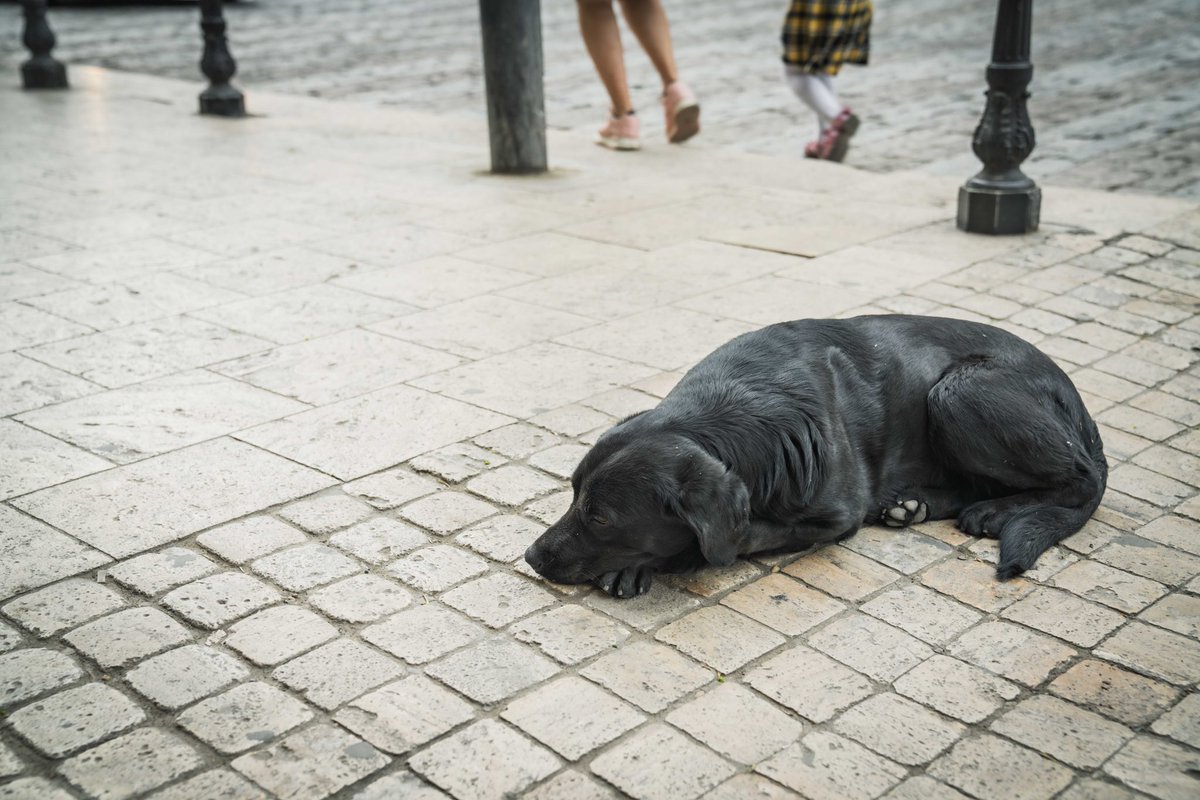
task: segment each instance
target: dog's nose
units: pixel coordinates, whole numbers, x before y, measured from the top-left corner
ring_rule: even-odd
[[[531,568],[540,574],[546,565],[546,560],[543,554],[537,549],[536,544],[531,546],[524,552],[524,558]]]

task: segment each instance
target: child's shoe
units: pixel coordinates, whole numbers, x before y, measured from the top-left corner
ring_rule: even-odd
[[[838,162],[842,162],[848,150],[850,138],[854,135],[859,126],[859,118],[846,106],[833,121],[822,136],[817,149],[819,158]]]
[[[700,107],[693,93],[683,82],[677,80],[667,86],[663,94],[662,99],[665,115],[667,138],[670,143],[681,143],[695,136],[700,130]]]
[[[610,117],[606,125],[597,132],[595,143],[614,150],[627,151],[639,150],[641,146],[640,137],[640,121],[633,111],[623,115]]]

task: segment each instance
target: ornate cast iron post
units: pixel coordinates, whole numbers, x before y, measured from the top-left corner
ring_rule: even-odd
[[[233,117],[245,115],[244,95],[229,82],[236,72],[236,64],[228,48],[225,34],[226,24],[223,17],[221,0],[200,0],[201,18],[200,26],[204,36],[204,51],[200,66],[202,71],[210,81],[210,86],[199,95],[200,113]]]
[[[1027,88],[1033,73],[1030,55],[1032,0],[999,0],[991,61],[987,69],[987,104],[973,138],[973,150],[983,163],[983,169],[959,189],[957,226],[965,231],[992,234],[1026,233],[1036,230],[1039,222],[1041,193],[1035,182],[1021,172],[1020,165],[1034,149],[1036,138],[1026,110]]]
[[[46,0],[22,0],[25,26],[23,36],[23,43],[31,53],[31,58],[21,64],[23,87],[29,89],[68,88],[66,65],[53,58],[50,54],[56,43],[56,38],[46,18],[47,6]]]
[[[543,59],[539,0],[480,0],[480,8],[492,171],[496,173],[537,173],[547,171],[547,162],[543,84]]]

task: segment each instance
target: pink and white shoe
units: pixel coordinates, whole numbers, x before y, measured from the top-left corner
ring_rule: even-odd
[[[668,85],[664,91],[662,98],[665,116],[667,137],[669,142],[675,144],[684,142],[696,135],[700,130],[700,107],[693,93],[687,85],[677,80]]]
[[[833,121],[822,135],[816,147],[817,158],[839,162],[843,161],[848,150],[850,138],[855,134],[859,126],[859,118],[846,106]]]
[[[598,131],[595,140],[597,144],[612,149],[620,151],[630,151],[639,150],[641,146],[640,137],[640,122],[637,116],[633,112],[619,116],[610,116],[607,124]]]

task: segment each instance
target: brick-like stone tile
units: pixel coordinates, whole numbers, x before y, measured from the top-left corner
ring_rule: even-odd
[[[224,754],[235,754],[274,739],[313,717],[313,713],[308,707],[285,692],[262,682],[253,682],[240,685],[224,693],[198,703],[178,715],[177,720],[179,725]]]
[[[252,570],[290,591],[303,591],[361,571],[363,567],[359,562],[328,546],[318,543],[308,543],[259,558],[250,565]]]
[[[319,724],[289,736],[277,744],[233,760],[232,767],[277,796],[303,800],[321,800],[387,766],[392,761],[369,744],[334,725]]]
[[[750,797],[759,798],[763,800],[802,800],[801,796],[760,775],[749,773],[736,775],[702,796],[702,800],[739,800]]]
[[[411,772],[404,770],[389,773],[371,781],[365,787],[351,796],[355,800],[392,800],[397,797],[405,800],[450,800],[450,796],[442,792]]]
[[[910,778],[899,785],[885,796],[885,800],[967,800],[967,796],[948,786],[925,775],[919,775]]]
[[[864,527],[842,544],[847,548],[906,574],[912,574],[952,552],[952,548],[944,543],[911,530],[898,531],[882,527]]]
[[[913,702],[895,694],[887,693],[873,696],[841,714],[834,724],[834,730],[901,764],[918,765],[930,761],[960,738],[967,729],[959,723],[944,720],[938,715]]]
[[[421,591],[430,592],[442,591],[456,584],[486,572],[489,566],[486,561],[459,548],[448,544],[438,544],[416,551],[385,567],[388,574]]]
[[[1138,727],[1153,721],[1177,698],[1179,692],[1167,684],[1127,671],[1107,662],[1089,659],[1078,663],[1051,682],[1048,688],[1050,692],[1081,705],[1086,706],[1130,726]]]
[[[1002,797],[1014,800],[1047,800],[1068,785],[1074,776],[1070,770],[1032,751],[991,735],[981,735],[961,741],[951,752],[940,758],[928,767],[927,773],[976,797]]]
[[[1151,727],[1154,732],[1169,737],[1200,750],[1200,694],[1193,694],[1188,695],[1177,705],[1157,720]]]
[[[524,579],[509,574],[497,573],[474,580],[446,593],[442,598],[443,602],[482,622],[492,628],[500,628],[554,603],[554,596]]]
[[[979,613],[944,597],[924,587],[916,585],[909,585],[884,592],[861,606],[862,610],[927,642],[936,645],[943,645],[977,622],[981,617]]]
[[[382,621],[363,629],[361,635],[363,639],[412,664],[423,664],[473,641],[484,634],[485,629],[439,604],[431,602],[427,604],[417,604]]]
[[[1059,800],[1142,800],[1145,796],[1119,784],[1092,779],[1078,780],[1056,798]]]
[[[325,535],[362,521],[371,515],[373,510],[371,506],[350,496],[338,493],[332,493],[294,502],[281,509],[278,513],[283,519],[312,534]]]
[[[8,723],[15,732],[46,756],[59,758],[141,723],[145,718],[144,712],[127,697],[109,686],[98,683],[91,683],[77,688],[68,689],[27,705],[8,716]]]
[[[581,670],[580,674],[604,686],[623,698],[651,713],[658,713],[679,698],[714,679],[713,673],[670,648],[656,643],[638,641],[622,646],[614,652],[598,659]]]
[[[951,559],[934,565],[921,574],[921,581],[926,585],[981,610],[996,613],[1027,594],[1035,588],[1030,582],[1020,577],[1001,582],[995,579],[994,566],[984,561]]]
[[[546,431],[524,423],[515,423],[474,438],[476,444],[513,459],[525,458],[539,452],[554,448],[562,442],[561,438]],[[539,463],[534,465],[544,469]]]
[[[784,643],[786,639],[768,628],[730,609],[712,606],[699,609],[660,629],[654,638],[677,647],[683,652],[723,673],[732,672],[751,660]]]
[[[898,573],[871,559],[839,545],[830,545],[806,555],[784,568],[783,572],[841,599],[852,601],[861,600],[900,577]]]
[[[412,460],[409,465],[416,471],[429,474],[449,483],[458,483],[479,474],[492,467],[505,464],[508,459],[496,455],[480,447],[467,443],[456,443],[422,455]]]
[[[928,646],[899,629],[864,614],[858,613],[840,618],[828,624],[807,639],[810,645],[855,669],[877,680],[889,682],[934,653]]]
[[[50,649],[30,648],[7,653],[0,655],[0,709],[8,709],[37,696],[70,684],[84,677],[84,673],[75,661],[66,653]]]
[[[528,504],[525,509],[526,515],[548,526],[559,520],[569,508],[572,501],[572,493],[570,489],[554,493]]]
[[[988,621],[967,632],[947,648],[948,653],[998,675],[1032,686],[1038,685],[1059,665],[1071,659],[1075,654],[1074,650],[1048,637],[1003,621]]]
[[[283,605],[261,611],[233,625],[224,643],[257,665],[275,665],[311,648],[337,637],[337,630],[320,616],[306,609],[289,605]]]
[[[486,499],[496,503],[511,506],[519,506],[561,487],[560,482],[540,472],[521,465],[506,465],[486,472],[467,482],[466,488]]]
[[[272,671],[272,677],[304,696],[308,701],[321,708],[330,710],[402,674],[404,669],[398,662],[365,645],[349,639],[338,639],[284,664]]]
[[[620,646],[630,635],[628,630],[604,616],[576,605],[562,605],[526,619],[510,628],[512,634],[519,640],[536,644],[548,655],[565,664],[575,664],[597,654]]]
[[[168,648],[191,640],[190,632],[163,612],[155,608],[144,607],[126,609],[94,621],[74,630],[64,637],[65,641],[104,667],[125,666],[135,661]]]
[[[22,641],[22,636],[18,630],[0,621],[0,652],[5,652],[14,648],[20,645]]]
[[[219,567],[201,554],[183,547],[171,547],[155,553],[144,554],[115,565],[109,570],[109,574],[120,584],[143,595],[152,596],[185,583],[218,571]]]
[[[611,416],[581,405],[570,404],[530,417],[529,422],[547,429],[563,436],[575,437],[604,425],[610,425],[616,422]]]
[[[364,501],[379,510],[388,510],[396,508],[412,500],[436,492],[441,488],[437,481],[398,468],[381,472],[352,481],[343,485],[343,491]]]
[[[523,645],[503,638],[491,638],[457,652],[426,668],[427,673],[480,703],[489,704],[502,700],[523,689],[545,680],[560,670],[556,664]]]
[[[1094,649],[1096,655],[1143,673],[1180,685],[1187,685],[1200,680],[1200,643],[1176,633],[1135,621],[1132,621]]]
[[[456,537],[456,542],[497,561],[509,563],[521,558],[526,550],[546,528],[518,515],[500,515],[483,521],[465,530]]]
[[[91,797],[116,798],[129,798],[156,788],[191,771],[203,763],[201,755],[178,737],[157,728],[142,728],[81,753],[63,763],[58,769],[61,774]]]
[[[1080,596],[1125,613],[1136,613],[1166,593],[1167,589],[1159,583],[1089,560],[1073,564],[1051,578],[1052,585],[1065,589]]]
[[[616,800],[617,796],[611,789],[602,786],[594,779],[574,770],[566,770],[522,795],[525,800],[559,800],[564,797],[573,800]]]
[[[488,718],[440,741],[410,758],[409,767],[460,800],[488,800],[499,797],[516,796],[532,784],[550,775],[560,767],[560,760],[548,750],[533,742],[502,723]],[[463,764],[480,765],[481,769],[463,770]]]
[[[1068,593],[1045,587],[1040,587],[1026,597],[1005,609],[1002,616],[1056,636],[1081,647],[1091,647],[1124,622],[1124,617],[1116,612],[1088,602]]]
[[[126,673],[126,679],[137,692],[161,707],[171,710],[180,708],[216,692],[248,676],[248,670],[236,659],[216,649],[203,645],[187,645],[148,659]]]
[[[638,710],[595,685],[577,677],[569,676],[546,683],[512,703],[500,714],[503,718],[569,760],[575,760],[620,736],[640,724],[644,718]]]
[[[1133,464],[1126,463],[1116,468],[1110,473],[1108,483],[1114,489],[1158,506],[1170,508],[1192,496],[1195,490],[1189,485]]]
[[[1170,586],[1183,582],[1200,573],[1200,558],[1137,536],[1124,534],[1092,555],[1095,559],[1112,566]]]
[[[1133,736],[1133,732],[1124,726],[1054,697],[1034,696],[1007,710],[991,724],[990,729],[1077,768],[1093,769],[1099,766]]]
[[[374,575],[367,574],[353,576],[310,593],[308,600],[316,608],[332,618],[353,623],[374,622],[409,606],[412,601],[412,595],[396,583]]]
[[[726,596],[721,603],[788,636],[798,635],[837,614],[845,608],[843,604],[805,586],[782,574],[770,574],[745,587]]]
[[[687,610],[699,606],[700,602],[696,597],[668,587],[663,582],[656,582],[648,593],[635,598],[614,598],[604,593],[594,592],[584,597],[584,604],[602,612],[632,627],[645,632],[663,623],[683,617]]]
[[[80,542],[6,505],[0,505],[0,552],[5,553],[6,569],[0,576],[0,597],[8,598],[27,590],[44,586],[57,580],[108,563],[111,557]]]
[[[569,479],[589,448],[583,445],[573,444],[563,444],[535,453],[529,457],[530,465],[565,480]]]
[[[52,586],[25,595],[4,605],[2,609],[7,616],[38,636],[44,638],[125,606],[125,601],[114,591],[94,581],[83,579],[68,579]]]
[[[1145,735],[1139,735],[1128,743],[1122,750],[1104,765],[1103,770],[1128,786],[1162,800],[1172,800],[1195,797],[1200,788],[1200,756],[1195,751],[1172,742]]]
[[[334,716],[335,720],[385,752],[400,755],[421,745],[474,718],[475,712],[471,705],[424,676],[411,675],[360,697],[339,710]]]
[[[1128,406],[1122,405],[1110,408],[1099,415],[1095,420],[1106,425],[1156,442],[1166,440],[1183,429],[1179,424],[1154,414]]]
[[[397,558],[431,541],[427,535],[404,523],[386,517],[378,517],[354,525],[331,536],[328,541],[329,544],[372,564],[379,564]]]
[[[467,494],[449,491],[436,494],[416,501],[402,508],[400,513],[405,519],[434,533],[442,535],[451,533],[496,513],[496,508]]]
[[[160,602],[201,628],[215,629],[254,611],[279,602],[282,598],[279,592],[254,577],[237,572],[224,572],[192,582],[169,592]]]
[[[1200,597],[1184,594],[1172,594],[1159,601],[1139,615],[1140,619],[1182,634],[1193,639],[1200,639]]]
[[[905,776],[906,770],[901,766],[833,733],[818,731],[810,734],[756,767],[756,770],[813,800],[862,800],[877,797],[897,783]]]
[[[954,718],[970,723],[982,721],[1005,703],[1016,698],[1021,691],[1015,684],[989,674],[980,668],[943,655],[935,655],[896,680],[893,686],[897,692]]]
[[[591,768],[594,773],[637,800],[678,800],[695,797],[712,788],[733,774],[734,768],[715,753],[695,743],[671,727],[653,723],[630,736],[592,761]]]
[[[823,722],[832,718],[839,711],[871,694],[872,688],[868,680],[842,664],[803,645],[797,645],[768,659],[747,673],[744,680],[749,685],[814,722]]]
[[[802,725],[793,718],[740,685],[726,682],[675,709],[667,717],[667,721],[685,731],[717,752],[745,764],[754,764],[766,758],[797,739],[802,731]]]
[[[300,531],[272,517],[266,516],[258,516],[226,524],[204,533],[197,537],[198,544],[226,560],[239,565],[288,546],[305,542],[306,538]]]
[[[268,800],[267,795],[261,790],[230,770],[222,768],[214,768],[151,795],[152,800],[205,800],[209,798],[220,798],[220,800]]]
[[[671,588],[683,590],[701,597],[713,597],[741,587],[762,576],[764,571],[760,565],[750,561],[739,560],[729,567],[704,567],[689,573],[661,575],[658,579]]]

